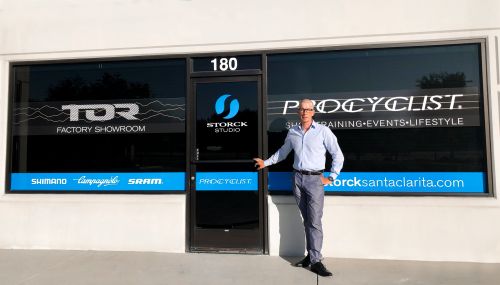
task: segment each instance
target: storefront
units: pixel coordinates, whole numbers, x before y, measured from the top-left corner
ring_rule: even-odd
[[[498,193],[500,128],[499,1],[351,1],[320,1],[312,3],[288,1],[44,1],[5,1],[0,1],[0,152],[3,161],[0,176],[0,248],[184,252],[230,252],[292,256],[303,256],[305,245],[302,221],[290,189],[292,157],[263,171],[255,171],[253,157],[267,158],[281,146],[289,128],[297,124],[297,101],[307,97],[315,101],[316,121],[329,127],[336,135],[345,156],[344,168],[336,181],[325,189],[323,256],[329,257],[451,261],[500,262],[500,203]],[[327,156],[326,171],[331,162]]]
[[[202,55],[178,57],[135,58],[13,63],[11,67],[9,170],[6,188],[8,193],[84,193],[154,194],[158,195],[183,194],[187,196],[186,251],[207,251],[268,253],[268,195],[291,195],[291,158],[263,172],[256,172],[252,158],[269,156],[281,146],[289,128],[297,123],[298,100],[307,97],[315,101],[316,121],[331,128],[338,138],[346,159],[345,167],[337,180],[325,189],[328,195],[376,196],[492,196],[489,127],[486,102],[488,97],[485,75],[485,40],[471,40],[351,47]]]

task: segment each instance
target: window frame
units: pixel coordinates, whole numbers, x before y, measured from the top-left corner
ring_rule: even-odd
[[[179,55],[129,56],[52,60],[30,61],[9,61],[8,100],[7,135],[6,142],[5,193],[22,194],[28,193],[75,194],[82,193],[82,191],[27,191],[11,192],[10,188],[12,167],[13,138],[12,123],[12,111],[15,88],[14,67],[22,65],[63,64],[70,63],[87,63],[107,61],[129,61],[155,59],[184,59],[186,63],[186,98],[188,97],[191,78],[199,76],[230,76],[239,75],[239,72],[222,72],[215,74],[198,74],[193,71],[191,58],[210,57],[222,57],[244,55],[260,55],[262,61],[261,72],[254,72],[262,75],[262,85],[263,89],[262,98],[263,102],[267,102],[268,85],[267,56],[278,54],[312,52],[373,49],[405,47],[426,47],[462,44],[480,44],[480,56],[481,88],[483,97],[484,131],[486,162],[486,181],[487,193],[399,193],[395,192],[359,193],[325,193],[326,195],[341,196],[428,196],[475,197],[496,197],[496,192],[493,186],[492,137],[490,107],[490,92],[488,66],[488,45],[487,38],[481,37],[474,37],[465,39],[437,40],[428,40],[388,43],[311,47],[303,48],[264,49],[249,51],[212,52],[206,53],[194,53]],[[160,194],[156,192],[146,192],[142,193],[138,191],[130,192],[97,192],[93,191],[88,194]],[[186,173],[189,173],[188,164],[190,154],[188,149],[191,135],[186,128]],[[267,127],[263,131],[263,153],[268,155],[268,146]],[[267,108],[262,108],[263,126],[267,126]],[[186,194],[186,191],[169,191],[161,194]],[[270,195],[291,195],[287,192],[273,191]],[[267,185],[267,168],[264,174],[264,185]],[[187,106],[186,115],[189,116],[189,106]],[[186,178],[186,190],[189,183]]]

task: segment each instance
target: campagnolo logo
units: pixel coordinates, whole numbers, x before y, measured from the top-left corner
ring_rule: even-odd
[[[96,185],[98,188],[102,186],[111,186],[118,185],[120,181],[118,176],[114,176],[107,178],[88,178],[85,176],[81,176],[81,177],[77,179],[72,179],[78,184],[88,185],[91,186]]]
[[[228,120],[234,118],[238,114],[240,105],[238,99],[234,98],[230,101],[229,106],[229,110],[225,109],[227,99],[231,97],[231,94],[224,94],[219,96],[215,104],[215,111],[217,115],[225,115],[221,118]],[[240,132],[242,127],[247,127],[249,122],[235,121],[237,122],[227,121],[221,122],[207,122],[207,128],[213,129],[215,133],[236,133]]]

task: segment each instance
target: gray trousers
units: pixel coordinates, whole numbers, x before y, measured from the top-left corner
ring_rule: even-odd
[[[319,175],[304,175],[295,171],[293,182],[293,192],[302,216],[305,230],[306,243],[306,247],[310,257],[311,263],[319,262],[322,258],[321,252],[323,240],[322,222],[321,221],[323,215],[324,197],[324,188]]]

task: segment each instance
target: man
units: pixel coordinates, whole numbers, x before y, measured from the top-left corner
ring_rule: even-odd
[[[300,118],[300,124],[290,129],[282,147],[268,159],[264,161],[259,158],[254,158],[259,170],[279,162],[286,158],[292,149],[294,150],[294,163],[293,192],[304,221],[307,251],[307,256],[295,265],[305,267],[311,266],[311,270],[321,276],[329,276],[333,275],[321,262],[322,257],[321,252],[323,237],[321,218],[323,214],[324,194],[324,185],[331,184],[339,174],[343,165],[344,157],[335,136],[329,128],[314,122],[313,117],[315,113],[313,100],[304,99],[299,102],[298,114]],[[327,179],[322,175],[325,167],[326,151],[330,153],[333,159],[331,173]]]

